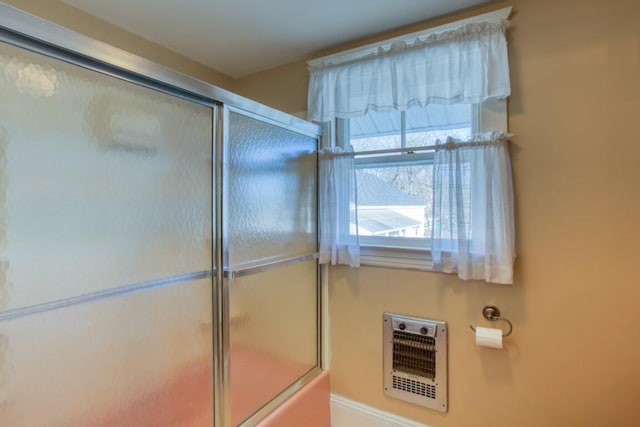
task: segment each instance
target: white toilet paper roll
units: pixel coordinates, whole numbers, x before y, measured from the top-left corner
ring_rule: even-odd
[[[476,341],[476,345],[480,346],[493,348],[502,349],[502,329],[488,328],[484,327],[476,326],[476,335],[475,333]]]

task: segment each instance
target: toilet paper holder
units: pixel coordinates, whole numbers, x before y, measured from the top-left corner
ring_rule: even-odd
[[[482,313],[484,318],[490,321],[496,321],[501,320],[506,322],[509,326],[509,331],[505,333],[501,336],[506,337],[512,334],[513,330],[513,326],[510,320],[506,318],[500,317],[500,311],[496,306],[488,305],[483,308]],[[469,326],[475,333],[475,328],[470,325]]]

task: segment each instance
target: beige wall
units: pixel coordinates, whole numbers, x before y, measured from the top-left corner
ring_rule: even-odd
[[[292,114],[303,115],[306,119],[306,102],[308,83],[309,79],[306,62],[299,61],[269,70],[234,80],[233,91],[238,94]]]
[[[1,1],[31,14],[95,39],[127,51],[201,80],[228,90],[232,89],[233,79],[226,75],[185,57],[175,52],[125,31],[115,26],[72,7],[58,0],[3,0]]]
[[[640,3],[636,0],[513,0],[512,28],[508,32],[513,92],[509,102],[509,128],[515,135],[511,147],[516,195],[518,255],[515,284],[509,287],[463,282],[447,275],[364,267],[360,269],[334,268],[330,275],[330,297],[332,361],[331,377],[333,392],[436,427],[633,426],[640,418],[640,284],[633,270],[640,258],[640,200],[638,196],[640,141],[636,130],[640,97]],[[450,327],[449,360],[449,413],[442,414],[384,397],[381,385],[381,315],[385,311],[446,320]],[[9,0],[24,9],[198,77],[204,71],[192,63],[107,26],[77,12],[58,15],[66,6],[56,1],[49,2]],[[292,113],[306,109],[306,64],[302,61],[229,83],[236,92]],[[514,332],[501,351],[476,347],[468,324],[482,324],[481,307],[494,303],[514,322]],[[438,24],[442,19],[409,29]],[[215,75],[207,80],[222,86]]]
[[[330,275],[330,298],[332,359],[331,376],[333,392],[436,427],[636,426],[640,421],[640,284],[634,269],[640,261],[640,165],[640,140],[637,129],[640,94],[640,3],[636,0],[515,0],[512,27],[508,33],[513,93],[509,101],[509,128],[515,135],[511,144],[517,211],[517,258],[515,284],[509,287],[463,282],[446,275],[375,268],[333,268]],[[446,320],[450,327],[449,360],[449,413],[442,414],[385,397],[382,392],[381,315],[386,311]],[[279,82],[300,81],[304,66],[293,64],[282,68],[283,74],[264,73],[235,83],[237,88],[250,81],[264,85],[254,93],[264,102],[297,111],[305,104],[306,90]],[[514,324],[514,335],[506,340],[504,351],[476,347],[468,324],[486,324],[480,314],[483,305],[495,303]]]

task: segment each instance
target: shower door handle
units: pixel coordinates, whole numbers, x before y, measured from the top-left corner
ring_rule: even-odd
[[[319,258],[318,253],[312,253],[301,256],[278,260],[271,262],[238,269],[232,269],[228,267],[224,269],[223,274],[224,278],[231,279],[247,276],[267,271],[285,266],[308,261]]]

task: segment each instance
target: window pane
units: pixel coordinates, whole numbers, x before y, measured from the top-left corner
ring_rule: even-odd
[[[471,136],[471,105],[467,104],[441,105],[431,104],[424,108],[418,107],[410,109],[405,113],[406,127],[406,146],[412,147],[416,146],[433,145],[437,139],[444,140],[449,136],[463,140],[468,140]]]
[[[370,112],[365,116],[349,120],[350,141],[355,151],[362,151],[393,148],[401,147],[401,113],[396,111],[382,113],[376,112]]]
[[[463,104],[445,105],[431,104],[425,107],[414,107],[403,113],[397,111],[383,112],[370,112],[362,117],[350,119],[349,124],[349,130],[350,142],[355,151],[362,151],[393,148],[399,148],[403,146],[403,122],[404,126],[405,140],[404,145],[408,147],[430,145],[439,139],[444,140],[449,136],[464,140],[471,138],[472,106]]]
[[[422,131],[418,132],[407,133],[406,140],[406,147],[417,147],[431,145],[435,145],[436,141],[446,141],[447,137],[452,137],[464,141],[471,139],[471,130],[470,126],[465,128],[461,128],[437,130]]]
[[[357,159],[358,225],[359,235],[366,239],[368,235],[373,245],[383,242],[377,238],[386,238],[395,245],[395,238],[430,238],[432,230],[431,220],[433,209],[432,182],[433,178],[432,152],[418,152],[411,154],[377,154],[362,156]],[[404,112],[369,112],[366,116],[349,120],[349,142],[356,152],[383,149],[432,145],[438,140],[444,141],[449,137],[466,140],[472,137],[472,118],[473,110],[471,105],[432,105],[425,107],[416,106]]]
[[[427,164],[419,165],[392,167],[363,168],[357,171],[358,200],[358,227],[360,236],[376,236],[422,238],[431,236],[432,194],[431,190],[432,172],[432,166]]]

